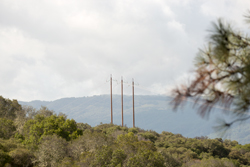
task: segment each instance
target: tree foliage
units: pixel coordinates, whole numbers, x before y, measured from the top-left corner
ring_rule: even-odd
[[[74,139],[78,137],[82,132],[82,131],[77,129],[77,127],[76,123],[72,118],[71,120],[67,119],[63,116],[55,116],[57,115],[46,116],[38,114],[32,119],[27,121],[24,126],[24,131],[23,133],[25,138],[28,143],[37,144],[41,140],[43,136],[56,134],[57,135],[67,140]]]
[[[9,139],[14,133],[16,129],[16,128],[13,121],[11,120],[9,120],[5,118],[0,118],[0,138]]]
[[[1,96],[0,97],[0,117],[2,118],[11,119],[9,120],[14,120],[16,117],[16,112],[20,111],[21,109],[22,111],[22,108],[20,104],[19,104],[17,100],[12,100],[6,99]]]
[[[52,111],[44,107],[37,111],[29,107],[24,107],[22,112],[17,112],[14,120],[0,117],[2,123],[0,128],[7,129],[6,133],[1,133],[0,140],[0,166],[33,167],[33,166],[42,167],[46,166],[51,167],[55,167],[59,166],[66,167],[78,167],[82,166],[91,167],[129,167],[138,166],[161,167],[222,166],[229,167],[250,166],[250,144],[241,145],[236,141],[218,139],[210,139],[204,136],[192,138],[188,138],[184,137],[180,134],[175,134],[165,131],[160,134],[152,130],[148,131],[138,128],[133,128],[123,127],[112,124],[100,124],[95,127],[82,123],[77,123],[73,120],[67,119],[64,114],[57,115]],[[23,118],[24,124],[14,122],[16,118]]]
[[[235,115],[236,119],[231,122],[223,124],[228,127],[235,122],[245,120],[250,118],[246,113],[248,113],[250,105],[250,38],[245,34],[243,32],[237,31],[229,24],[228,24],[221,19],[219,19],[217,24],[213,22],[213,28],[210,32],[209,40],[207,48],[199,52],[195,60],[195,64],[196,68],[194,72],[195,73],[195,77],[190,83],[174,89],[173,92],[175,97],[173,101],[175,110],[180,104],[184,104],[186,98],[192,97],[198,107],[199,113],[203,116],[207,115],[212,110],[214,106],[224,107],[224,111],[231,112]],[[248,18],[249,21],[250,12]]]
[[[26,167],[30,167],[33,166],[33,162],[32,161],[35,157],[33,153],[29,150],[24,148],[18,148],[10,152],[9,153],[9,154],[11,158],[12,159],[10,163],[14,166]]]
[[[58,166],[58,162],[59,163],[66,157],[68,152],[67,147],[68,144],[65,139],[62,138],[54,134],[55,135],[49,136],[44,136],[42,140],[35,155],[36,155],[37,159],[34,161],[40,166],[48,166],[53,167]]]

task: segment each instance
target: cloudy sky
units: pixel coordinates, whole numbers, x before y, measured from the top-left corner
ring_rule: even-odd
[[[211,23],[221,17],[228,21],[240,30],[246,30],[243,16],[250,7],[250,0],[146,0],[42,0],[38,1],[30,0],[0,0],[0,95],[6,98],[28,101],[33,100],[53,100],[65,97],[76,97],[89,96],[109,93],[109,76],[113,74],[113,92],[118,95],[120,91],[119,79],[123,75],[125,84],[124,90],[126,94],[131,94],[131,79],[134,78],[136,86],[135,94],[167,94],[172,87],[182,81],[193,66],[193,60],[199,48],[204,48]]]

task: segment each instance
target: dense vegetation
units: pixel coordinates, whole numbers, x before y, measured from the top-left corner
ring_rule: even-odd
[[[41,107],[40,111],[29,107],[23,107],[15,100],[11,101],[0,96],[0,166],[10,167],[13,166],[17,167],[46,166],[50,167],[59,166],[67,167],[76,166],[90,166],[97,167],[101,166],[112,167],[126,166],[131,167],[143,166],[154,167],[181,167],[214,166],[223,167],[246,166],[250,165],[250,144],[240,145],[237,141],[223,140],[219,138],[215,139],[209,139],[206,137],[186,138],[179,134],[174,134],[170,132],[163,132],[159,134],[154,131],[139,129],[141,128],[131,128],[108,124],[101,124],[95,127],[82,123],[76,123],[73,119],[69,119],[63,114],[57,114],[45,107]]]

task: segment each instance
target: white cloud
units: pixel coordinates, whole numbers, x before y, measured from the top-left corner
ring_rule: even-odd
[[[201,0],[197,1],[191,0],[180,1],[148,0],[128,0],[86,1],[74,0],[70,1],[64,0],[20,1],[11,0],[7,1],[0,1],[0,77],[2,78],[0,88],[1,95],[8,98],[16,98],[20,100],[52,100],[64,97],[83,96],[109,93],[109,86],[106,81],[111,73],[117,81],[123,75],[127,82],[131,82],[131,77],[145,89],[138,88],[137,94],[165,93],[175,83],[176,79],[191,68],[193,59],[197,52],[206,43],[205,37],[211,21],[215,21],[220,16],[234,20],[238,23],[249,4],[249,0],[232,1],[209,1]],[[117,93],[119,93],[119,86],[116,85]],[[125,91],[130,94],[132,90]]]
[[[184,25],[179,22],[175,20],[173,20],[169,22],[168,21],[167,25],[172,31],[176,31],[178,33],[184,33],[181,35],[185,35],[185,25]]]
[[[244,0],[233,1],[223,0],[218,1],[214,0],[204,2],[201,6],[201,11],[207,16],[215,18],[223,18],[229,22],[233,24],[237,24],[237,26],[243,26],[244,20],[243,22],[244,18],[243,15],[247,13],[247,10],[249,10],[250,2],[250,1]]]

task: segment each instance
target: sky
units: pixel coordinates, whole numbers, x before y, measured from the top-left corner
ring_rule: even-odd
[[[194,69],[193,61],[199,49],[204,49],[207,44],[209,32],[212,26],[211,22],[216,22],[219,18],[223,18],[240,31],[249,31],[243,17],[250,8],[250,0],[138,0],[41,0],[37,1],[31,0],[0,0],[0,95],[6,98],[24,101],[41,100],[49,101],[67,97],[77,97],[90,96],[110,93],[110,77],[112,73],[113,83],[113,94],[120,94],[120,80],[122,75],[124,80],[124,94],[132,94],[131,86],[132,78],[134,78],[136,95],[148,95],[169,94],[172,88],[189,78],[190,70]]]

